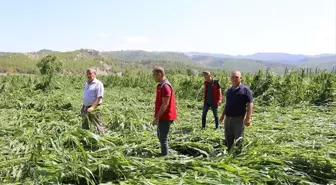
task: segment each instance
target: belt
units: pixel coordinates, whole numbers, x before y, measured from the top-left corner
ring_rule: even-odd
[[[227,118],[242,118],[246,116],[244,116],[224,116]]]

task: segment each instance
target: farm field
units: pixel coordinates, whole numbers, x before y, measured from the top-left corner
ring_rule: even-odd
[[[335,74],[314,74],[310,76],[299,73],[287,74],[280,76],[260,72],[246,76],[245,83],[252,88],[255,98],[255,106],[252,118],[252,125],[245,130],[244,148],[242,153],[238,155],[228,154],[225,150],[223,128],[215,131],[211,110],[208,114],[207,130],[201,130],[202,94],[202,78],[179,75],[175,75],[170,78],[176,92],[178,111],[178,119],[174,124],[169,135],[169,145],[171,154],[167,157],[159,157],[160,150],[155,127],[151,125],[154,105],[154,96],[155,84],[150,75],[128,76],[122,77],[110,76],[98,77],[105,84],[105,97],[103,101],[104,119],[108,125],[108,133],[102,137],[95,133],[80,129],[81,121],[79,114],[85,77],[66,76],[56,77],[54,82],[55,88],[47,92],[35,89],[39,81],[39,76],[0,76],[0,148],[0,184],[141,184],[145,185],[200,184],[336,184],[336,139]],[[217,74],[224,90],[229,84],[228,73]]]

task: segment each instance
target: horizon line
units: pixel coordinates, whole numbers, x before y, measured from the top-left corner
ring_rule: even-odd
[[[22,53],[24,54],[35,53],[39,52],[43,50],[48,50],[54,52],[70,52],[84,50],[92,50],[100,52],[113,52],[132,51],[136,51],[153,52],[158,52],[165,53],[163,52],[181,53],[186,54],[190,53],[209,54],[216,54],[234,56],[244,56],[256,54],[283,54],[296,55],[311,56],[330,55],[336,55],[336,53],[322,53],[310,55],[308,54],[296,53],[278,52],[272,51],[274,52],[261,52],[263,51],[246,54],[231,54],[219,52],[213,52],[193,51],[180,51],[158,50],[154,50],[134,49],[130,49],[102,50],[95,49],[89,48],[78,48],[80,49],[68,50],[63,50],[63,51],[48,49],[41,49],[34,51],[23,52],[13,51],[4,51],[0,50],[0,53]]]

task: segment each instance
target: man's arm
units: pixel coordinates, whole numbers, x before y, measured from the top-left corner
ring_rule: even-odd
[[[247,111],[245,117],[246,122],[250,122],[251,120],[252,113],[253,109],[253,100],[252,91],[249,89],[248,88],[246,93],[247,99]]]
[[[98,105],[101,99],[103,98],[104,94],[104,88],[103,84],[100,84],[97,89],[96,92],[97,90],[97,97],[96,99],[91,106],[94,110]]]
[[[94,110],[98,105],[100,101],[102,98],[101,96],[97,98],[91,106]]]
[[[247,105],[247,109],[246,118],[251,118],[252,113],[253,109],[253,103],[248,103]]]
[[[225,104],[224,109],[220,118],[220,121],[223,122],[225,117],[225,115],[227,108],[227,91],[226,94],[226,100]]]
[[[218,81],[216,81],[216,84],[218,89],[219,101],[218,103],[220,104],[223,100],[222,91],[221,87]]]
[[[225,103],[224,109],[222,113],[222,117],[224,117],[227,109],[227,103]]]
[[[219,101],[222,101],[223,100],[222,91],[220,87],[219,88]]]
[[[169,104],[170,97],[168,96],[164,97],[162,97],[162,105],[161,105],[158,113],[155,118],[156,120],[160,120],[159,119],[167,109]]]

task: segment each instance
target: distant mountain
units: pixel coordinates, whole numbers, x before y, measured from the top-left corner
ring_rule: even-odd
[[[177,52],[148,52],[140,50],[127,50],[125,51],[116,51],[102,52],[103,55],[113,58],[121,60],[130,61],[140,60],[147,59],[156,59],[174,61],[189,61],[189,57],[183,53]]]
[[[234,70],[239,70],[245,72],[254,72],[260,69],[270,69],[281,74],[286,68],[300,68],[298,67],[318,68],[332,70],[334,65],[336,64],[336,55],[330,54],[326,54],[311,56],[297,54],[279,53],[257,53],[249,55],[232,55],[211,53],[193,52],[182,53],[180,52],[150,52],[139,50],[130,50],[126,51],[118,51],[102,52],[101,55],[120,60],[129,61],[139,61],[146,62],[155,60],[160,63],[172,61],[177,61],[190,66],[193,63],[209,69]]]
[[[44,49],[36,52],[24,53],[16,53],[4,52],[0,53],[0,73],[15,68],[17,72],[24,72],[33,73],[37,71],[36,64],[40,59],[48,54],[54,54],[65,63],[64,70],[72,72],[80,72],[91,66],[96,66],[100,67],[102,71],[109,72],[114,72],[127,70],[130,71],[139,71],[150,70],[153,65],[160,65],[179,73],[183,73],[189,70],[202,70],[206,69],[213,70],[239,70],[243,72],[255,72],[261,69],[270,69],[278,73],[282,73],[287,68],[317,68],[331,70],[336,69],[336,55],[330,54],[326,54],[311,56],[300,55],[281,53],[258,53],[244,56],[240,55],[235,56],[231,55],[210,53],[192,52],[187,53],[177,52],[148,52],[140,50],[117,51],[101,52],[90,49],[83,49],[66,52],[53,51]]]
[[[231,58],[219,58],[207,56],[192,56],[192,61],[202,65],[202,66],[207,67],[231,71],[234,70],[239,70],[243,72],[255,72],[261,69],[270,69],[278,73],[282,73],[285,71],[286,67],[290,68],[294,68],[297,66],[291,65],[287,65],[280,63],[272,62],[268,62],[256,60],[247,59]]]
[[[308,61],[302,64],[302,67],[313,68],[327,69],[332,70],[334,67],[336,70],[336,55],[323,55],[325,56],[317,57],[310,57]]]
[[[230,55],[224,54],[208,53],[194,52],[186,52],[185,54],[188,56],[206,56],[220,58],[239,58],[239,56]]]
[[[43,49],[37,52],[38,53],[52,53],[57,51],[54,51],[46,49]]]
[[[136,61],[140,60],[145,61],[155,59],[153,60],[170,61],[179,61],[189,65],[193,63],[195,65],[199,65],[205,68],[216,70],[214,69],[223,70],[239,70],[243,72],[253,72],[257,71],[261,69],[274,69],[275,72],[282,73],[286,67],[296,67],[292,65],[286,65],[281,63],[275,62],[267,62],[259,60],[247,59],[237,57],[235,58],[229,55],[219,54],[212,54],[195,52],[191,53],[169,52],[149,52],[138,50],[134,51],[130,50],[131,51],[120,51],[102,52],[103,55],[116,59],[128,61]]]
[[[336,56],[336,55],[332,54],[328,54],[314,55],[313,56],[297,54],[279,53],[257,53],[249,55],[231,55],[223,54],[207,53],[193,52],[189,52],[185,55],[192,56],[207,56],[219,58],[243,59],[257,60],[260,61],[269,62],[273,62],[292,65],[296,65],[301,64],[310,60],[313,58],[330,57]]]
[[[278,62],[286,64],[295,64],[306,61],[308,57],[304,55],[300,55],[283,53],[256,53],[254,54],[245,56],[242,58],[247,58],[249,59],[265,61],[274,62]]]

